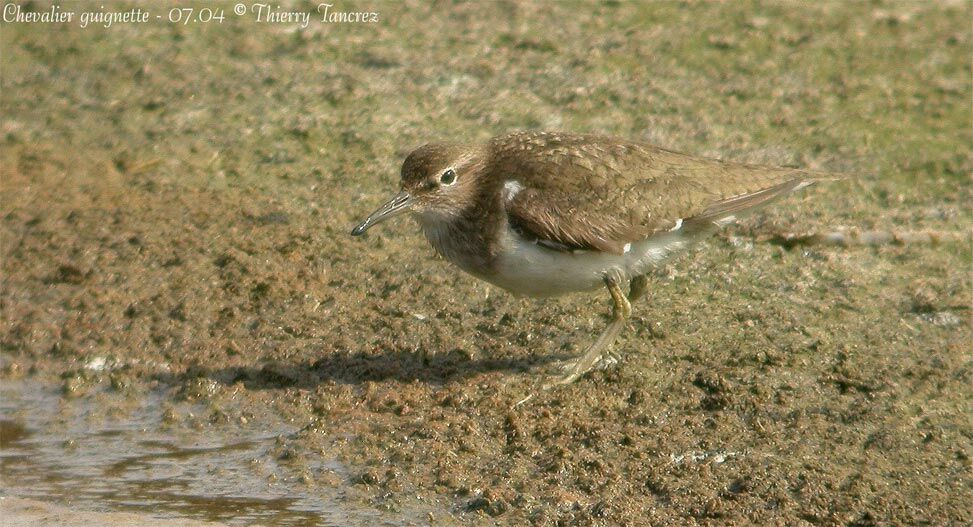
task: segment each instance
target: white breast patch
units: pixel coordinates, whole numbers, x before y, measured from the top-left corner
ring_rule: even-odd
[[[504,183],[503,190],[503,198],[505,202],[509,202],[524,188],[518,181],[514,180],[509,180]]]

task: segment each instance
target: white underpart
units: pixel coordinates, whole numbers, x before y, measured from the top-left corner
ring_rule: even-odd
[[[683,219],[682,218],[678,218],[675,223],[674,227],[670,229],[669,228],[669,232],[673,232],[678,230],[682,227],[683,223]]]
[[[721,228],[733,222],[737,219],[735,215],[727,215],[729,216],[722,217],[715,220],[713,222],[716,226]]]
[[[504,201],[508,202],[512,200],[524,187],[516,180],[509,180],[504,183],[503,190],[503,195]]]
[[[604,277],[608,275],[617,276],[626,280],[646,273],[650,268],[664,260],[671,252],[684,246],[686,241],[680,234],[666,233],[642,241],[629,244],[622,255],[593,251],[562,252],[540,246],[508,229],[500,241],[502,246],[494,274],[480,277],[498,286],[518,294],[540,297],[553,296],[579,291],[591,290],[604,286]]]
[[[632,244],[630,243],[626,243],[623,248],[623,252],[627,254],[628,253],[631,251]]]

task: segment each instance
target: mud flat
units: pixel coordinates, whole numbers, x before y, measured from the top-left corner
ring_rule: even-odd
[[[306,29],[252,23],[116,25],[109,29],[3,24],[0,61],[0,376],[4,390],[3,493],[78,509],[169,516],[237,525],[426,525],[966,525],[973,524],[971,286],[971,41],[969,3],[820,3],[800,9],[753,5],[610,2],[589,5],[488,3],[459,4],[379,3],[377,24],[312,24]],[[514,406],[603,327],[608,298],[580,295],[546,302],[515,298],[457,272],[435,257],[412,223],[401,221],[355,241],[349,228],[394,189],[403,154],[426,141],[456,138],[472,142],[510,130],[538,128],[619,135],[701,155],[853,173],[855,180],[810,188],[668,263],[652,276],[649,297],[635,306],[620,365]],[[934,233],[858,243],[809,243],[833,232]]]

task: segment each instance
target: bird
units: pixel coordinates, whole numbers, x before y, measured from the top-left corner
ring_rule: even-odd
[[[793,168],[737,163],[693,156],[649,144],[607,136],[538,131],[519,131],[495,137],[481,144],[429,143],[414,150],[403,160],[400,191],[351,229],[352,236],[360,236],[375,225],[407,212],[415,217],[425,238],[444,259],[471,275],[520,296],[547,297],[606,288],[613,304],[608,324],[594,342],[548,388],[572,383],[593,369],[620,357],[610,350],[632,313],[631,304],[649,292],[647,274],[671,256],[746,214],[781,197],[819,181],[839,179],[841,175]]]

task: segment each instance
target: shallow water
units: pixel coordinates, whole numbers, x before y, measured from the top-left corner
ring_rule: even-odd
[[[342,490],[310,491],[298,477],[276,463],[277,456],[270,452],[280,434],[295,431],[274,426],[274,430],[214,432],[211,427],[200,431],[165,426],[162,420],[162,393],[145,397],[138,408],[121,416],[104,414],[97,398],[65,399],[55,387],[30,383],[5,381],[0,388],[0,470],[3,494],[65,504],[79,509],[144,513],[153,516],[218,521],[233,525],[303,526],[360,525],[402,525],[377,510],[342,502]],[[345,467],[332,459],[312,463],[311,471],[333,473],[346,480]]]

